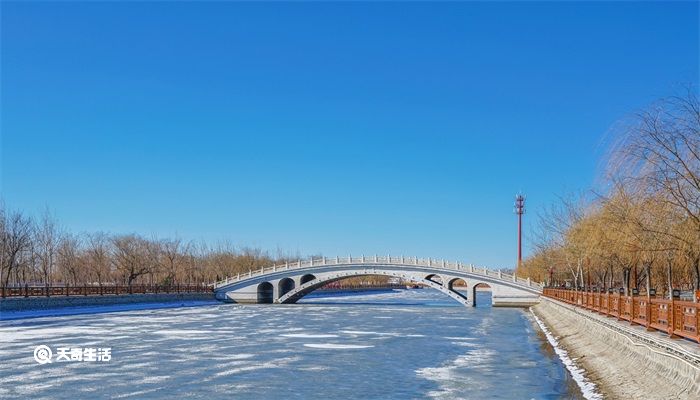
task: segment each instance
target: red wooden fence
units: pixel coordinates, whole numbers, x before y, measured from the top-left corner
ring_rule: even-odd
[[[614,317],[621,321],[628,321],[633,325],[645,326],[649,331],[660,331],[666,333],[672,338],[683,337],[700,343],[700,304],[688,301],[661,299],[654,296],[627,296],[617,293],[604,293],[561,289],[545,288],[543,294],[548,297],[587,309],[610,317]]]
[[[105,295],[136,294],[177,293],[209,293],[213,292],[213,287],[202,285],[131,285],[133,286],[119,285],[89,286],[30,286],[26,285],[15,287],[1,287],[0,292],[1,298],[12,297],[36,297],[41,296],[48,297],[52,296]]]

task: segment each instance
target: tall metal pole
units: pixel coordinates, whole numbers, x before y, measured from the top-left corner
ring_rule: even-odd
[[[515,212],[518,217],[518,257],[517,266],[520,267],[522,260],[522,216],[525,211],[524,203],[525,199],[524,195],[518,194],[515,201]]]

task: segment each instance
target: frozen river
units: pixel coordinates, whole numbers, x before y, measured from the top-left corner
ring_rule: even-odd
[[[540,399],[581,398],[577,387],[536,326],[528,310],[484,307],[466,308],[435,291],[427,289],[341,296],[307,297],[296,305],[222,305],[36,318],[0,321],[0,399],[152,398],[315,399],[397,399],[420,398],[469,399]],[[56,361],[58,347],[73,348],[111,348],[110,361]],[[39,345],[47,345],[53,352],[52,363],[37,364],[33,350]]]

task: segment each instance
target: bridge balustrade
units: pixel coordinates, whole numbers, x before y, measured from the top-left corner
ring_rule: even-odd
[[[617,293],[602,293],[591,291],[564,289],[546,288],[542,291],[544,296],[611,317],[627,321],[631,324],[644,326],[648,331],[659,331],[665,333],[672,338],[682,337],[700,343],[700,303],[670,299],[663,299],[652,296],[627,296]]]
[[[355,264],[389,264],[412,265],[458,271],[465,271],[503,280],[509,280],[524,286],[540,289],[542,285],[531,282],[530,279],[523,279],[510,274],[503,273],[499,271],[490,270],[484,267],[475,267],[469,263],[468,267],[459,262],[453,262],[441,260],[435,260],[431,258],[424,259],[415,257],[394,257],[387,255],[388,256],[356,257],[324,257],[315,259],[299,260],[291,263],[287,262],[281,265],[275,265],[268,267],[263,267],[256,271],[250,270],[246,273],[238,275],[234,277],[228,277],[210,285],[215,288],[239,281],[274,272],[288,270],[315,267],[325,267],[334,265]]]

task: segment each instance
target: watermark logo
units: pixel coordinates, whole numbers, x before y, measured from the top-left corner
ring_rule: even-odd
[[[39,345],[34,350],[34,357],[37,363],[42,364],[51,363],[51,359],[53,354],[51,348],[45,345]]]
[[[34,353],[34,357],[37,363],[42,364],[50,363],[54,361],[59,362],[107,362],[111,360],[111,348],[92,348],[70,347],[56,347],[56,359],[52,361],[53,353],[51,348],[45,345],[40,345],[35,348]]]

